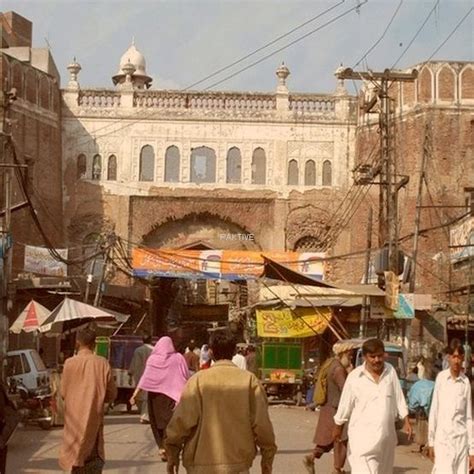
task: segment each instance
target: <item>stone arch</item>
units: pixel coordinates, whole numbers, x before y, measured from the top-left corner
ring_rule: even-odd
[[[419,75],[417,85],[418,83],[418,101],[425,103],[431,103],[433,98],[433,92],[432,88],[433,80],[433,75],[431,69],[426,66],[422,68],[422,69]]]
[[[204,243],[212,248],[221,249],[234,249],[261,250],[260,246],[256,240],[250,238],[251,232],[243,226],[236,223],[231,220],[215,214],[207,212],[201,212],[197,213],[191,213],[176,219],[169,219],[164,222],[155,225],[147,234],[142,236],[142,244],[148,247],[159,248],[180,248],[194,244],[198,242]]]
[[[307,237],[311,237],[320,241],[321,241],[324,234],[329,217],[328,211],[322,208],[319,208],[310,204],[308,204],[303,206],[292,209],[287,216],[285,234],[288,249],[296,249],[297,244],[301,245],[305,242]]]
[[[293,249],[295,251],[318,252],[323,250],[323,246],[320,238],[313,235],[306,235],[299,238],[295,243]]]
[[[465,99],[472,100],[474,99],[474,67],[470,64],[464,67],[461,71],[459,76],[460,78],[460,93],[459,95],[461,100]]]
[[[164,180],[166,182],[180,182],[180,151],[178,147],[174,145],[172,145],[167,148],[165,153]]]
[[[323,162],[322,171],[322,185],[325,186],[332,186],[333,182],[333,179],[332,164],[330,160],[326,160]]]
[[[155,154],[154,149],[151,145],[147,144],[142,147],[140,151],[139,164],[139,181],[148,182],[154,181],[155,165]]]
[[[298,164],[297,160],[293,159],[289,161],[288,165],[288,169],[287,184],[293,186],[297,186],[299,183],[299,173]]]
[[[437,98],[442,101],[455,101],[456,97],[456,74],[452,67],[446,64],[441,67],[437,73]]]
[[[112,181],[116,181],[117,179],[117,158],[115,154],[111,154],[108,158],[107,167],[107,180]]]

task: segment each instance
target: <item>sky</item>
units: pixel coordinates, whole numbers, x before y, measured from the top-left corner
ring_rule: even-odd
[[[134,39],[136,47],[146,57],[148,74],[153,77],[153,88],[183,89],[276,39],[332,7],[330,11],[267,48],[220,74],[192,88],[202,90],[307,34],[309,36],[216,86],[212,90],[273,91],[276,87],[275,69],[284,61],[291,73],[287,83],[290,91],[322,93],[332,92],[337,84],[333,73],[340,64],[352,67],[382,35],[398,7],[398,12],[382,40],[357,69],[382,70],[393,66],[435,5],[438,5],[415,40],[397,64],[401,68],[406,68],[428,59],[471,8],[471,13],[445,45],[433,58],[466,61],[474,60],[474,16],[472,0],[367,0],[305,0],[138,0],[130,1],[108,0],[1,0],[1,11],[15,11],[33,22],[33,47],[44,47],[49,45],[61,76],[62,86],[68,81],[67,66],[75,56],[82,67],[79,77],[80,87],[113,87],[111,77],[118,72],[120,58]]]

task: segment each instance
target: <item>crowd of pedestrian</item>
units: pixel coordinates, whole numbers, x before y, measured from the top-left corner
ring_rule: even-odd
[[[389,474],[393,472],[398,422],[410,440],[413,433],[408,411],[416,418],[417,442],[422,446],[426,445],[434,465],[433,474],[466,474],[474,465],[474,442],[472,430],[471,385],[461,369],[465,348],[456,340],[446,349],[448,367],[440,371],[435,382],[431,381],[437,364],[423,363],[423,370],[414,371],[407,405],[400,381],[394,368],[386,360],[384,343],[378,339],[368,339],[362,346],[363,364],[352,368],[350,351],[336,353],[319,371],[314,397],[320,407],[314,440],[315,448],[303,461],[305,471],[315,474],[318,459],[326,453],[333,453],[333,473],[343,473],[346,465],[356,474]],[[188,474],[248,473],[259,450],[261,455],[261,473],[271,474],[277,449],[265,391],[257,376],[256,349],[237,345],[231,332],[224,330],[212,333],[209,343],[200,348],[191,340],[183,355],[176,351],[172,339],[166,336],[159,339],[149,354],[140,347],[130,373],[136,383],[136,389],[130,402],[138,405],[146,392],[149,420],[160,458],[167,463],[167,473],[176,474],[181,462]],[[114,399],[116,391],[108,362],[93,353],[94,333],[84,329],[77,334],[78,354],[66,361],[59,391],[64,399],[64,436],[60,457],[60,467],[74,473],[100,473],[104,464],[103,435],[104,403]],[[144,345],[150,346],[150,342],[144,338]]]

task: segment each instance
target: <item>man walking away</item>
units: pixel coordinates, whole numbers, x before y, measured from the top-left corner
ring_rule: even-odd
[[[194,341],[191,341],[188,346],[189,351],[185,352],[184,357],[186,361],[190,375],[192,375],[198,371],[199,369],[200,362],[200,358],[194,351],[196,347]]]
[[[333,440],[333,434],[335,426],[334,419],[339,403],[345,381],[347,377],[347,369],[351,364],[348,351],[337,354],[330,362],[326,374],[326,396],[319,412],[319,417],[314,439],[315,447],[313,453],[305,457],[303,461],[305,467],[310,474],[315,474],[314,464],[314,460],[321,458],[323,454],[334,450],[334,474],[340,473],[344,473],[344,467],[346,459],[347,449],[347,436],[345,432],[340,441],[335,444]]]
[[[458,339],[453,339],[446,351],[448,355],[449,368],[439,373],[436,380],[429,416],[428,441],[430,457],[434,462],[433,474],[466,474],[470,469],[474,469],[474,442],[472,418],[471,391],[469,380],[462,372],[462,363],[464,359],[464,348]]]
[[[263,388],[258,380],[252,373],[240,369],[230,362],[235,349],[235,341],[230,331],[217,331],[212,335],[210,343],[216,362],[209,370],[200,371],[188,381],[180,401],[167,428],[166,442],[168,458],[168,474],[178,473],[180,451],[183,447],[183,464],[189,474],[212,474],[225,473],[248,474],[259,447],[261,452],[261,468],[263,474],[271,474],[274,455],[277,449],[272,425],[269,416],[267,399]]]
[[[242,353],[242,349],[238,348],[240,349],[237,349],[235,354],[232,358],[232,362],[238,367],[243,370],[247,370],[247,364],[245,356]]]
[[[128,372],[129,376],[133,382],[133,386],[136,387],[142,376],[146,366],[146,362],[153,349],[151,334],[145,332],[142,338],[143,344],[135,349]],[[147,397],[147,392],[140,392],[140,394],[136,400],[137,405],[140,415],[140,422],[145,424],[150,422],[149,421]]]
[[[404,430],[411,439],[412,431],[408,418],[408,411],[399,380],[393,367],[385,361],[385,350],[383,342],[378,339],[369,339],[361,346],[365,362],[349,374],[343,389],[338,409],[334,419],[336,426],[334,432],[334,442],[340,441],[344,424],[348,422],[348,437],[349,447],[348,460],[351,468],[351,472],[359,474],[393,474],[395,448],[397,443],[397,438],[395,426],[396,416],[404,420]]]
[[[62,469],[75,474],[101,474],[104,463],[104,444],[103,433],[104,403],[111,402],[116,398],[117,392],[111,373],[110,365],[106,359],[93,353],[95,342],[95,333],[87,328],[77,332],[76,341],[77,355],[66,360],[61,381],[61,394],[65,403],[63,442],[60,451],[59,463]]]

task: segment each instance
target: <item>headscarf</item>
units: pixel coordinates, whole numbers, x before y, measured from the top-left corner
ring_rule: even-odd
[[[209,363],[211,357],[209,348],[207,344],[205,344],[201,347],[200,356],[200,366],[204,365]]]
[[[166,336],[159,339],[155,345],[151,354],[147,360],[144,372],[139,382],[138,386],[140,389],[155,393],[161,393],[173,399],[178,403],[180,399],[184,386],[189,376],[188,366],[183,356],[176,352],[172,341],[170,337]]]

